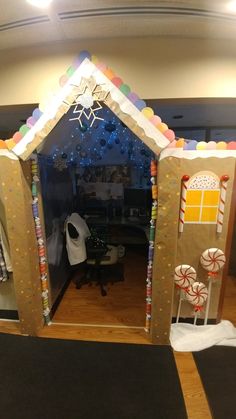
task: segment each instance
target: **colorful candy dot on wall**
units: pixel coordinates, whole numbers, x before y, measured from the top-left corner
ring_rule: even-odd
[[[36,122],[34,118],[32,116],[28,118],[26,122],[27,126],[30,127],[34,126],[35,122]]]
[[[225,142],[221,141],[222,142],[216,143],[216,149],[218,149],[222,150],[227,148],[227,144]]]
[[[184,145],[184,150],[196,150],[197,142],[196,140],[193,140],[189,142]]]
[[[145,108],[146,106],[146,102],[144,100],[140,99],[138,100],[133,104],[141,111],[144,107]]]
[[[127,97],[128,97],[129,100],[133,103],[134,103],[138,100],[140,99],[138,95],[136,93],[132,92],[130,92]]]
[[[12,136],[14,137],[12,137],[15,143],[18,143],[22,138],[22,134],[18,131]]]
[[[19,131],[22,135],[23,136],[31,129],[25,124],[24,124],[20,127]]]
[[[202,141],[198,142],[198,143],[196,147],[197,150],[205,150],[207,145],[207,143],[205,141]]]
[[[34,110],[32,114],[32,115],[35,121],[36,119],[36,121],[41,117],[42,113],[41,110],[38,108],[34,109]]]
[[[113,77],[115,78],[111,78],[113,79],[111,80],[114,85],[119,88],[123,83],[123,80],[122,79],[118,77]]]
[[[70,66],[66,71],[67,76],[70,77],[73,75],[76,69],[72,66]]]
[[[208,150],[215,150],[216,148],[216,142],[215,141],[211,141],[207,143],[206,148]]]
[[[154,116],[154,112],[152,108],[148,107],[144,107],[146,108],[143,108],[141,112],[142,112],[143,116],[144,115],[149,119]]]
[[[90,51],[84,50],[82,51],[81,51],[79,55],[79,60],[80,58],[81,62],[85,59],[87,59],[85,58],[91,59],[91,54],[88,52]]]
[[[175,134],[173,130],[169,129],[167,129],[164,133],[165,136],[170,142],[174,140],[175,138]]]
[[[185,140],[182,138],[181,138],[177,140],[176,145],[177,148],[183,148],[185,145]]]
[[[131,90],[129,86],[125,84],[121,84],[119,88],[122,93],[127,96],[130,92]]]
[[[234,141],[230,142],[227,144],[227,149],[232,150],[236,150],[236,142]]]
[[[163,133],[168,130],[168,125],[162,122],[163,123],[160,123],[157,127],[159,130],[160,131]]]
[[[162,120],[161,119],[158,115],[153,115],[152,117],[151,115],[150,122],[156,126],[156,127],[161,124]]]

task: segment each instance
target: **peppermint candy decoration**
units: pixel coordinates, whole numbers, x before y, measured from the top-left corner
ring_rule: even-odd
[[[197,275],[195,269],[189,265],[180,265],[175,268],[174,280],[177,286],[185,290],[189,288],[189,286],[193,284],[196,279]]]
[[[204,303],[207,299],[208,295],[208,290],[204,283],[198,282],[194,282],[188,289],[186,292],[186,298],[194,307],[195,311],[200,311]]]
[[[226,261],[225,255],[224,255],[223,251],[217,248],[211,248],[204,251],[201,256],[200,261],[201,264],[204,269],[210,272],[215,273],[219,272],[223,267]]]

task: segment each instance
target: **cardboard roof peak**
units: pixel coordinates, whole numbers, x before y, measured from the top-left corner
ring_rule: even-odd
[[[68,70],[60,79],[60,89],[56,95],[52,97],[44,109],[40,104],[33,112],[24,125],[14,134],[12,138],[0,143],[0,148],[7,148],[17,155],[23,160],[27,160],[36,149],[43,144],[47,136],[63,116],[67,113],[71,106],[78,106],[78,98],[86,94],[88,90],[94,101],[103,102],[158,156],[163,148],[164,150],[175,137],[174,132],[168,128],[166,124],[162,122],[160,117],[154,114],[153,110],[149,107],[134,93],[130,89],[120,78],[115,75],[113,71],[98,61],[95,56],[91,56],[87,51],[83,51]]]

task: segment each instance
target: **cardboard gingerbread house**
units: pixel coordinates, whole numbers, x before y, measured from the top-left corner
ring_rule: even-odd
[[[201,293],[199,303],[184,296],[189,288],[185,286],[176,288],[176,275],[183,272],[183,266],[191,268],[195,272],[194,281],[204,285],[208,289],[209,276],[201,261],[202,254],[209,249],[219,249],[227,259],[212,286],[207,316],[214,320],[219,318],[232,235],[231,227],[235,209],[235,169],[236,143],[211,143],[178,140],[165,123],[110,69],[87,52],[83,52],[60,79],[60,90],[46,106],[35,109],[24,125],[8,140],[0,142],[0,212],[1,220],[8,237],[13,268],[13,276],[21,330],[25,334],[36,335],[44,325],[50,322],[50,280],[47,263],[47,252],[45,236],[43,206],[37,160],[37,151],[46,143],[49,134],[68,111],[73,108],[77,119],[85,112],[87,118],[94,118],[96,109],[103,103],[155,154],[151,169],[151,177],[153,194],[152,215],[150,226],[150,241],[147,272],[146,319],[146,330],[154,344],[168,344],[172,318],[193,317],[193,310],[207,303],[203,299],[204,289],[193,290]],[[188,285],[193,285],[191,280]]]

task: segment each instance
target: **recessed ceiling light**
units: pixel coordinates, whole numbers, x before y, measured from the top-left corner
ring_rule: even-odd
[[[40,8],[43,8],[49,6],[52,1],[53,0],[27,0],[28,4],[29,2],[30,4]]]
[[[227,6],[228,10],[235,13],[236,11],[236,1],[234,0],[235,1],[230,1]]]

